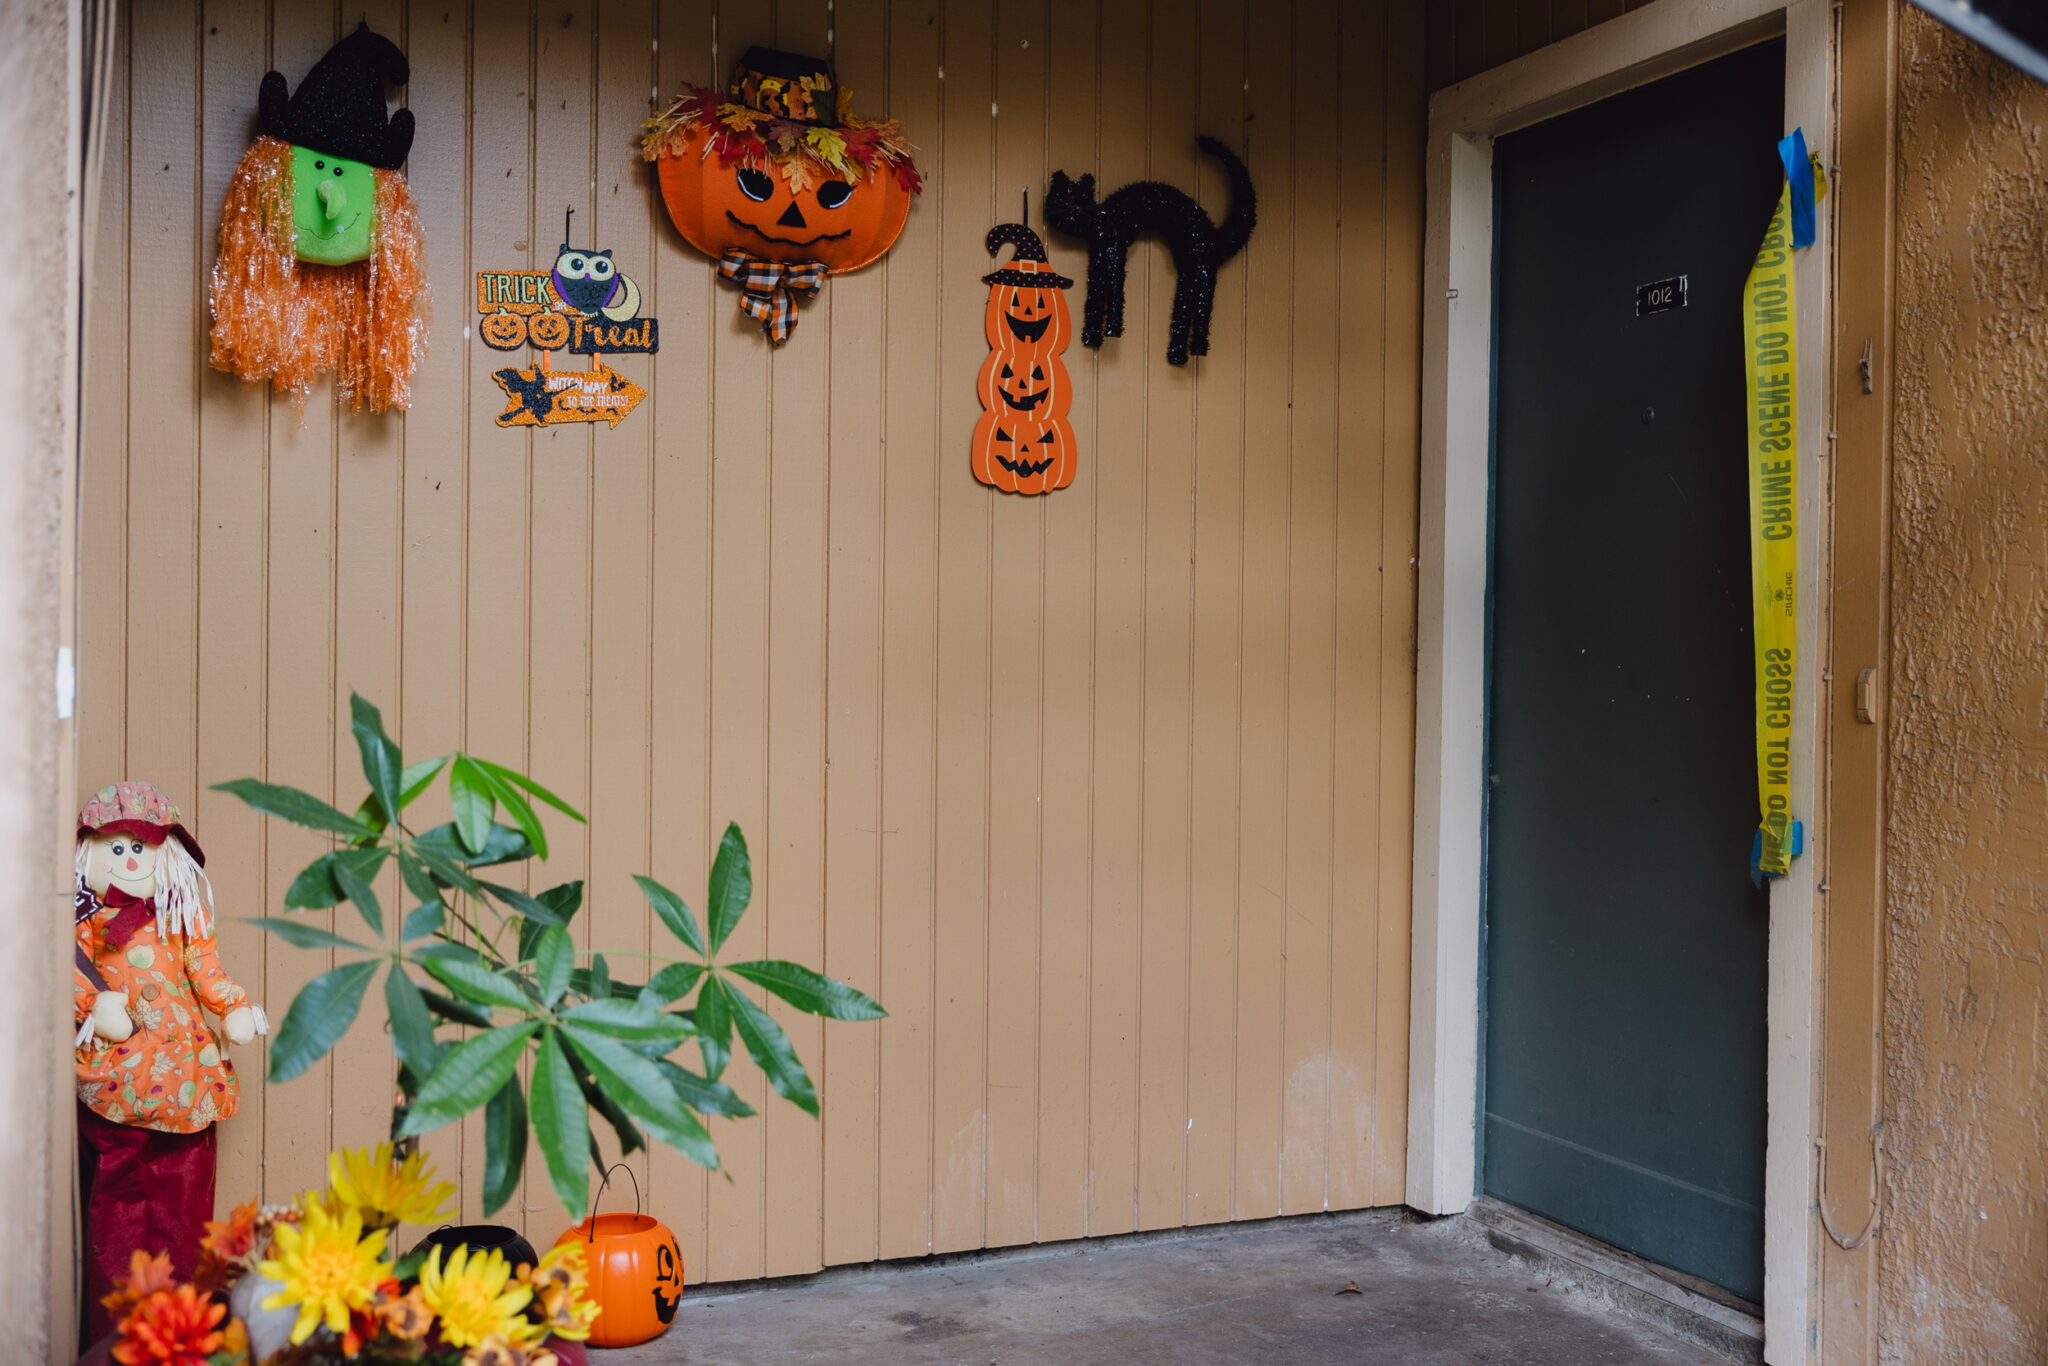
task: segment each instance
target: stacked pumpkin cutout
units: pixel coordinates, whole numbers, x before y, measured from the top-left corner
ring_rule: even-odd
[[[996,489],[1023,494],[1045,494],[1072,484],[1077,468],[1075,437],[1068,419],[1073,385],[1061,357],[1071,338],[1071,321],[1063,291],[1074,283],[1051,268],[1039,237],[1021,223],[1001,224],[990,230],[985,244],[992,256],[1006,243],[1015,248],[1011,262],[983,278],[990,288],[984,326],[991,351],[979,373],[977,391],[985,410],[973,433],[972,472],[977,480]]]

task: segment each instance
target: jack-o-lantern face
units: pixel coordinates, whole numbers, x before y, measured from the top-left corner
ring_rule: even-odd
[[[1069,485],[1075,477],[1076,467],[1074,432],[1065,418],[1028,419],[993,410],[982,414],[973,437],[973,472],[976,479],[997,489],[1023,494],[1043,494]]]
[[[636,1345],[659,1335],[672,1323],[684,1288],[684,1268],[680,1252],[670,1229],[644,1214],[598,1214],[565,1232],[556,1243],[582,1242],[585,1246],[589,1293],[601,1310],[588,1338],[591,1346],[608,1348]]]
[[[543,310],[532,315],[526,324],[532,346],[546,350],[554,350],[566,346],[570,339],[570,324],[566,314],[553,310]]]
[[[980,372],[978,393],[985,409],[1003,416],[1041,420],[1066,416],[1071,407],[1072,387],[1067,370],[1054,356],[1035,358],[1024,352],[995,350],[986,358]]]
[[[1058,288],[992,285],[984,323],[990,348],[1038,359],[1065,351],[1072,329],[1064,292]]]
[[[793,193],[787,180],[773,165],[725,164],[717,154],[706,155],[706,131],[693,128],[681,154],[665,153],[658,158],[658,175],[664,201],[677,228],[692,245],[715,259],[734,249],[761,260],[787,264],[821,260],[832,275],[855,270],[879,258],[895,244],[907,221],[911,196],[894,174],[879,166],[863,180],[823,179]]]

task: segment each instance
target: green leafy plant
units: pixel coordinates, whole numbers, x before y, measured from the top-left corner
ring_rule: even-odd
[[[480,871],[548,856],[542,804],[582,823],[584,816],[530,777],[462,752],[407,765],[373,705],[352,694],[352,721],[370,791],[352,815],[300,790],[247,778],[216,785],[262,813],[337,838],[338,844],[299,872],[283,899],[286,913],[352,904],[376,940],[365,943],[288,914],[252,921],[295,946],[355,956],[310,981],[296,996],[270,1043],[269,1081],[289,1082],[326,1055],[349,1029],[381,968],[389,1027],[399,1066],[391,1136],[405,1143],[481,1108],[485,1113],[484,1210],[496,1211],[518,1188],[531,1129],[560,1199],[572,1210],[586,1206],[590,1165],[603,1162],[588,1120],[593,1109],[611,1126],[623,1154],[643,1148],[650,1135],[711,1170],[720,1164],[702,1117],[755,1113],[721,1078],[736,1034],[776,1092],[816,1118],[817,1092],[783,1029],[746,988],[757,985],[803,1012],[838,1020],[874,1020],[886,1013],[864,993],[793,962],[768,959],[721,964],[717,957],[749,906],[751,863],[739,826],[728,825],[711,869],[703,924],[681,897],[647,876],[633,879],[656,917],[694,958],[652,960],[645,982],[615,979],[604,953],[577,950],[569,931],[585,895],[580,880],[529,893],[481,875]],[[414,907],[403,916],[394,948],[373,883],[392,859]],[[420,832],[407,826],[403,813],[445,773],[454,820]],[[671,1056],[694,1038],[704,1068],[692,1071]]]

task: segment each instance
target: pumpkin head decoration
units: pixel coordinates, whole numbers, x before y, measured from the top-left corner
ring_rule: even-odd
[[[401,167],[409,152],[415,128],[409,110],[387,115],[384,86],[406,84],[408,64],[396,46],[363,25],[324,55],[293,93],[279,71],[265,75],[257,99],[263,133],[245,153],[228,186],[212,283],[212,365],[239,378],[304,395],[316,374],[332,370],[340,393],[355,408],[407,407],[410,377],[426,348],[427,294],[417,217]]]
[[[899,123],[861,120],[850,113],[850,97],[820,60],[757,47],[745,53],[725,93],[692,86],[643,126],[642,155],[655,163],[663,200],[677,229],[692,246],[719,261],[721,273],[743,285],[742,307],[779,344],[795,329],[795,298],[815,295],[825,276],[859,269],[884,255],[900,236],[921,183]]]
[[[590,1294],[601,1309],[588,1339],[591,1346],[609,1348],[636,1345],[662,1334],[673,1320],[684,1287],[684,1264],[674,1236],[662,1223],[643,1213],[597,1213],[563,1233],[556,1246],[576,1242],[584,1244]]]
[[[973,434],[972,471],[979,482],[1010,492],[1036,495],[1068,486],[1075,476],[1077,461],[1074,433],[1067,419],[1072,399],[1072,384],[1061,357],[1070,337],[1070,319],[1063,291],[1074,282],[1051,269],[1039,237],[1022,224],[1000,224],[989,232],[985,245],[992,255],[1006,242],[1016,248],[1011,262],[982,279],[991,287],[984,322],[991,350],[979,373],[977,390],[985,411]]]

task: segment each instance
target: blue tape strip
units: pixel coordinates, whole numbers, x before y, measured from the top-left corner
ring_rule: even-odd
[[[1767,879],[1778,875],[1762,873],[1761,864],[1761,829],[1753,837],[1750,865],[1750,877],[1754,886],[1761,888]],[[1791,822],[1788,857],[1796,857],[1803,854],[1804,837],[1803,822],[1796,820]]]
[[[1777,143],[1778,153],[1791,189],[1792,246],[1796,249],[1810,246],[1815,238],[1815,183],[1812,165],[1802,128],[1795,128],[1794,133]]]

